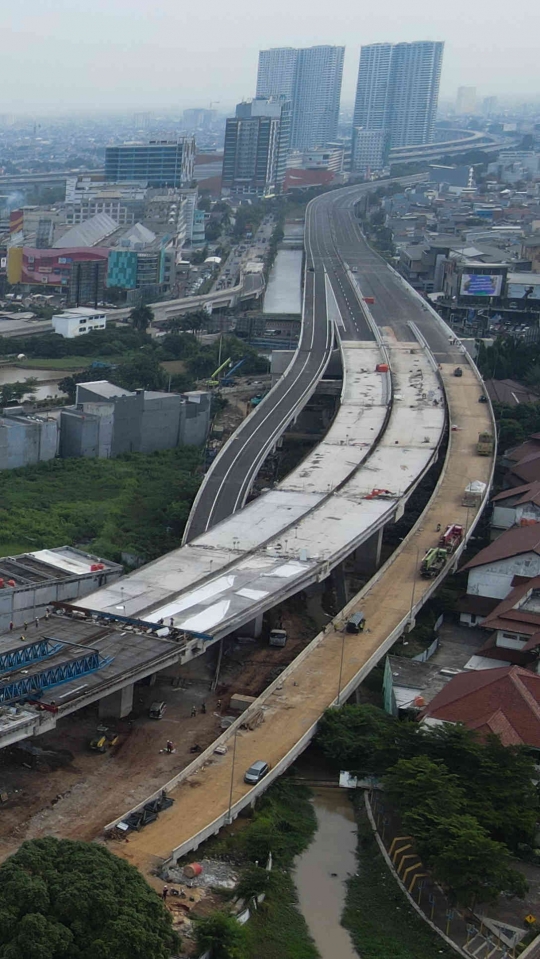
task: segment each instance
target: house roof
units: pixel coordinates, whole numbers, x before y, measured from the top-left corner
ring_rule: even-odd
[[[492,502],[500,502],[515,497],[516,501],[511,505],[516,506],[523,505],[527,503],[533,503],[540,506],[540,481],[533,481],[533,482],[509,489],[505,490],[493,497]]]
[[[471,594],[465,594],[458,599],[457,606],[457,612],[473,614],[479,616],[487,616],[495,609],[498,604],[497,599]]]
[[[525,386],[517,381],[510,379],[499,380],[495,379],[489,379],[484,381],[485,388],[492,402],[497,402],[511,406],[515,406],[525,403],[536,403],[540,402],[540,397]]]
[[[462,673],[453,678],[434,698],[423,713],[423,718],[455,723],[459,722],[484,734],[497,733],[504,745],[524,744],[540,749],[540,676],[518,666],[509,666],[498,668]]]
[[[528,552],[536,552],[540,557],[540,523],[529,526],[511,528],[482,550],[465,565],[464,569],[470,569],[489,564]]]
[[[521,461],[525,457],[536,452],[540,451],[540,438],[539,434],[531,434],[526,441],[511,449],[505,452],[505,459],[517,463]]]
[[[506,598],[501,601],[486,618],[482,624],[484,628],[516,630],[523,634],[532,635],[540,630],[540,599],[538,595],[540,588],[540,576],[536,576],[514,587]],[[537,592],[536,602],[529,604],[529,608],[525,608],[528,595]],[[534,607],[538,604],[538,612]]]
[[[519,479],[524,483],[532,482],[540,480],[540,450],[526,456],[517,463],[512,466],[510,471],[511,475]]]

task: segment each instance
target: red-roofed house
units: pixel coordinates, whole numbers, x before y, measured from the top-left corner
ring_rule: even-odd
[[[481,625],[483,629],[490,630],[490,635],[483,647],[478,652],[478,656],[521,666],[528,666],[537,669],[540,650],[540,575],[514,586],[509,595],[486,616]]]
[[[445,723],[461,723],[483,735],[494,733],[499,736],[504,745],[525,745],[540,750],[540,676],[516,665],[500,668],[462,673],[452,679],[434,698],[422,713],[422,721],[429,725]]]
[[[468,573],[467,596],[460,602],[461,622],[467,625],[478,625],[491,610],[483,603],[487,610],[481,616],[468,610],[468,606],[479,597],[500,601],[507,597],[515,583],[515,576],[526,580],[540,575],[540,522],[530,526],[514,527],[506,531],[469,561],[464,568]]]

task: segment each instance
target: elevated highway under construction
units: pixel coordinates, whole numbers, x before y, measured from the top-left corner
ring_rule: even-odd
[[[307,216],[303,330],[298,350],[283,377],[232,438],[211,467],[195,505],[183,547],[81,600],[75,613],[97,626],[112,619],[123,636],[131,633],[141,655],[149,642],[163,645],[163,656],[186,662],[223,637],[251,625],[256,632],[262,613],[309,585],[323,580],[352,553],[369,558],[375,576],[249,709],[265,721],[250,731],[239,730],[246,713],[221,736],[224,745],[235,743],[223,756],[214,755],[214,744],[164,788],[172,789],[176,803],[125,846],[111,846],[148,874],[158,864],[186,853],[235,815],[289,765],[310,740],[323,709],[346,698],[397,639],[452,565],[450,561],[435,580],[421,580],[418,569],[423,552],[437,543],[436,526],[459,522],[470,535],[484,503],[468,509],[462,506],[463,489],[470,480],[481,480],[489,491],[494,457],[479,457],[475,449],[479,431],[494,432],[490,405],[477,403],[483,390],[480,378],[440,318],[364,243],[354,209],[365,188],[353,187],[327,194],[310,203]],[[344,374],[340,410],[322,443],[275,489],[244,506],[253,479],[265,456],[312,393],[325,370],[335,338],[340,349]],[[384,566],[377,570],[380,535],[385,525],[402,517],[410,494],[440,454],[446,439],[446,451],[436,489],[418,522]],[[258,757],[272,763],[270,776],[252,790],[243,784],[243,771]],[[368,626],[360,636],[347,635],[343,627],[351,611],[363,611]],[[85,704],[85,693],[73,689],[63,709]],[[124,677],[126,689],[138,678],[136,669]],[[464,370],[460,380],[452,375],[458,363]]]
[[[309,743],[323,710],[344,701],[411,623],[420,608],[455,563],[475,525],[486,499],[473,508],[462,506],[464,488],[471,479],[482,481],[488,494],[493,470],[494,456],[479,457],[476,448],[479,431],[495,432],[491,408],[478,402],[483,391],[481,379],[439,317],[366,245],[353,214],[359,191],[352,189],[321,197],[310,207],[321,258],[312,265],[325,274],[325,305],[338,329],[345,372],[341,411],[322,445],[265,500],[264,496],[241,512],[252,517],[242,551],[239,538],[230,546],[242,554],[235,565],[219,539],[235,515],[203,535],[206,553],[216,546],[215,562],[222,563],[210,582],[246,569],[246,550],[251,536],[250,563],[255,544],[272,571],[302,587],[304,575],[326,575],[334,562],[377,534],[382,526],[400,515],[408,494],[436,456],[447,424],[447,446],[437,485],[429,503],[405,540],[362,590],[221,738],[226,754],[214,754],[215,743],[168,785],[176,802],[158,821],[130,838],[129,846],[111,846],[149,875],[160,864],[178,859],[218,830],[280,775]],[[419,577],[421,556],[438,541],[436,530],[450,522],[462,524],[466,537],[453,558],[434,580]],[[361,401],[363,416],[355,415],[346,395],[355,372],[353,355],[366,355],[365,375],[355,369],[367,391],[378,351],[385,352],[391,371],[390,379],[372,383],[371,402]],[[231,596],[239,582],[224,582],[221,598],[193,596],[198,602],[178,610],[182,617],[189,609],[197,625],[209,609],[227,619],[239,611]],[[251,788],[242,782],[245,769],[258,757],[270,763],[273,769],[261,784]],[[247,588],[254,612],[272,578],[265,565]],[[318,499],[301,504],[295,497],[283,509],[302,510],[287,526],[280,526],[279,496],[294,493]],[[354,610],[363,612],[367,625],[362,635],[347,634],[344,625]],[[278,540],[260,540],[261,527],[277,534]],[[246,731],[246,720],[262,716],[265,721]],[[318,528],[319,555],[308,552],[318,537],[309,531]],[[374,300],[369,314],[361,300],[367,295]],[[340,427],[350,430],[342,444],[338,439]],[[317,459],[333,462],[327,473]],[[361,451],[367,430],[374,437]],[[457,364],[464,370],[461,379],[453,375]],[[356,313],[359,305],[362,313],[361,334]],[[345,535],[327,534],[331,525]],[[197,537],[187,545],[197,552]],[[207,628],[219,632],[219,622]]]

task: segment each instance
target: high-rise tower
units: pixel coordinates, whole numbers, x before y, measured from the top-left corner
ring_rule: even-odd
[[[337,133],[344,53],[344,47],[317,46],[305,49],[279,48],[260,51],[257,84],[257,97],[269,97],[282,96],[292,101],[291,148],[301,150],[313,149],[335,139]]]
[[[266,98],[278,96],[283,96],[292,101],[295,72],[298,51],[290,47],[284,48],[274,48],[260,51],[259,56],[256,95],[257,98]]]
[[[370,144],[372,162],[373,160],[373,143],[377,140],[381,147],[381,154],[377,161],[382,164],[385,152],[390,148],[428,143],[433,139],[444,44],[440,42],[414,42],[395,44],[373,44],[362,47],[359,66],[353,125],[353,168],[364,173],[367,158],[362,158],[362,143]],[[372,136],[375,132],[384,134],[376,139]]]

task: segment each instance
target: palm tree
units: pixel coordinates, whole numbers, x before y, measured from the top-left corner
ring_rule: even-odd
[[[148,305],[141,305],[131,310],[130,314],[130,318],[133,328],[142,332],[146,332],[147,328],[151,325],[154,319],[154,314]]]

